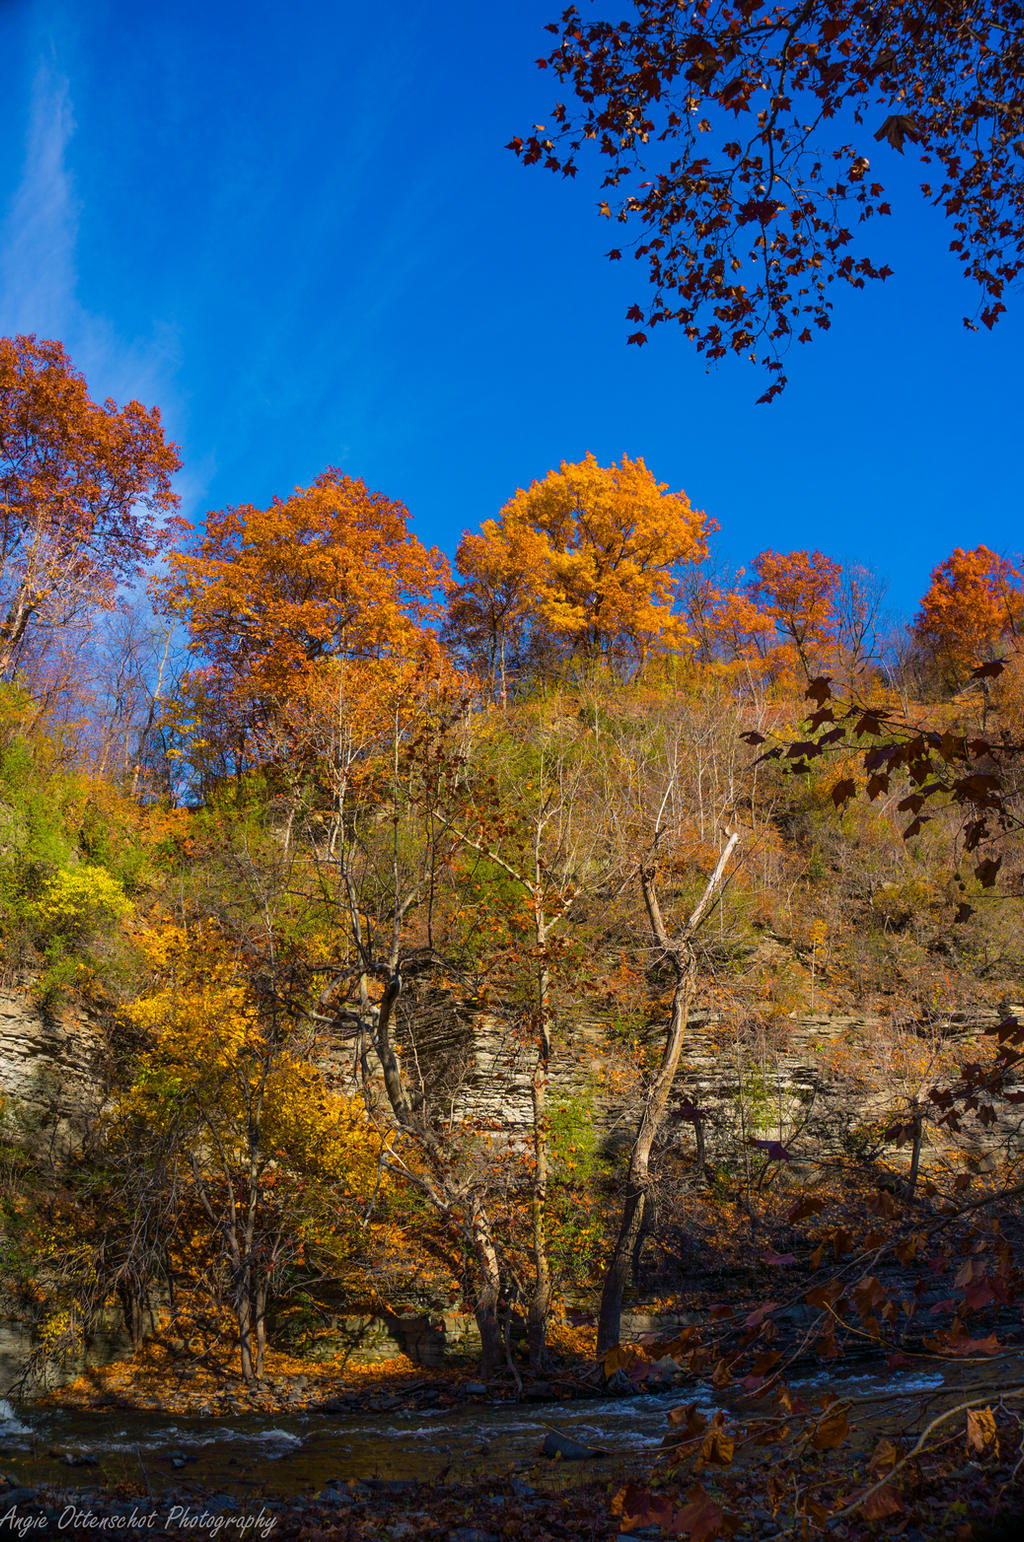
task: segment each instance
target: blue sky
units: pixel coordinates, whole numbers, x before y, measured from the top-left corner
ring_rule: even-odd
[[[0,110],[0,331],[61,337],[95,395],[157,403],[186,460],[178,485],[190,520],[230,503],[265,503],[334,464],[408,504],[417,534],[452,553],[459,537],[559,460],[643,455],[655,474],[718,521],[717,555],[738,565],[763,548],[813,547],[870,565],[888,580],[894,608],[912,613],[932,567],[958,545],[1021,551],[1020,415],[1021,295],[992,334],[965,332],[960,317],[976,303],[947,252],[947,227],[913,192],[916,167],[871,142],[873,168],[908,197],[874,231],[870,252],[897,270],[885,286],[838,296],[832,332],[789,356],[790,388],[769,408],[754,405],[764,383],[750,366],[733,361],[708,371],[679,333],[661,327],[643,350],[626,347],[625,308],[644,293],[639,264],[606,262],[610,227],[596,216],[597,176],[570,184],[519,164],[503,145],[550,110],[554,83],[533,64],[550,41],[542,26],[561,10],[555,0],[522,0],[492,9],[475,0],[399,1],[377,8],[330,0],[186,0],[142,6],[122,0],[0,0],[5,89]]]

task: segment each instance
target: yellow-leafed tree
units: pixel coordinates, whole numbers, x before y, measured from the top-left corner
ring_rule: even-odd
[[[260,959],[226,943],[210,923],[204,928],[154,927],[139,938],[151,970],[150,989],[132,1006],[131,1017],[145,1039],[135,1078],[116,1111],[116,1129],[148,1170],[144,1179],[162,1190],[153,1209],[163,1214],[169,1227],[199,1228],[197,1258],[206,1261],[198,1281],[217,1306],[230,1305],[236,1326],[242,1376],[250,1385],[263,1373],[268,1303],[304,1274],[305,1261],[319,1250],[338,1261],[358,1234],[366,1200],[377,1184],[380,1144],[366,1121],[362,1101],[331,1092],[312,1057],[316,1043],[298,1012],[284,1005],[279,981]]]
[[[456,561],[463,580],[451,589],[448,633],[492,665],[513,650],[523,655],[531,641],[539,653],[578,654],[637,670],[653,652],[678,649],[691,641],[684,619],[675,613],[680,569],[706,555],[707,520],[682,493],[671,494],[639,458],[602,468],[591,453],[581,463],[567,463],[514,495],[496,520],[485,521],[480,534],[464,536]]]

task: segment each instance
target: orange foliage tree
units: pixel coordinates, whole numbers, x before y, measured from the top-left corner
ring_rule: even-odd
[[[703,664],[740,665],[785,681],[811,668],[830,669],[852,685],[863,685],[877,668],[880,649],[880,617],[886,586],[868,568],[838,563],[818,552],[799,551],[786,554],[764,552],[754,561],[755,576],[744,583],[741,568],[730,583],[699,572],[684,585],[684,605],[697,644],[696,659]]]
[[[432,595],[447,579],[447,565],[438,551],[425,548],[409,531],[405,506],[334,469],[328,469],[307,489],[297,489],[289,499],[275,498],[267,509],[231,508],[209,517],[206,533],[189,553],[175,554],[163,593],[165,606],[186,622],[193,652],[205,662],[185,685],[186,715],[205,722],[211,745],[234,744],[233,764],[240,770],[270,723],[278,734],[282,702],[300,700],[307,688],[317,689],[324,666],[333,662],[367,666],[409,659],[433,646],[425,624],[437,614]],[[213,705],[211,715],[203,720],[204,703]]]
[[[963,683],[974,666],[993,658],[998,647],[1017,638],[1024,619],[1024,593],[1021,588],[1021,574],[1010,563],[983,545],[969,551],[958,548],[933,571],[930,585],[914,623],[915,635],[946,682],[955,688]]]
[[[178,524],[172,515],[178,504],[170,479],[181,464],[176,446],[165,441],[158,410],[133,401],[121,408],[111,399],[95,404],[60,342],[23,336],[0,339],[0,675],[10,674],[31,625],[56,626],[85,609],[111,602],[117,581],[138,577]]]
[[[450,587],[444,633],[446,643],[479,674],[491,679],[502,698],[506,696],[509,676],[518,674],[529,664],[529,620],[536,573],[544,562],[544,541],[530,528],[505,528],[497,521],[487,520],[479,534],[464,532],[456,553],[455,567],[464,578]]]
[[[865,568],[844,566],[816,550],[779,553],[768,550],[758,555],[753,562],[753,577],[742,583],[742,569],[730,585],[703,574],[685,585],[685,608],[697,642],[697,658],[704,663],[720,662],[754,664],[777,679],[790,679],[795,671],[809,678],[815,669],[827,667],[860,678],[876,659],[876,627],[884,587]]]
[[[701,664],[726,663],[730,664],[763,661],[775,639],[774,620],[742,589],[717,583],[712,578],[702,574],[686,589],[686,607],[688,619],[697,643],[697,659]]]
[[[556,655],[576,654],[639,668],[651,652],[685,645],[689,637],[683,620],[673,613],[680,567],[705,556],[707,522],[682,493],[671,495],[638,458],[603,469],[589,453],[581,463],[567,463],[513,496],[496,520],[486,521],[479,536],[464,536],[457,560],[464,581],[452,589],[449,634],[457,632],[479,651],[479,638],[486,639],[487,653],[501,662],[510,637],[521,650],[527,637]]]
[[[806,677],[810,678],[823,652],[833,647],[837,640],[836,598],[842,570],[839,564],[818,551],[795,551],[783,554],[767,550],[756,556],[753,565],[755,577],[748,585],[749,596],[762,605],[773,620],[786,648],[797,660]]]

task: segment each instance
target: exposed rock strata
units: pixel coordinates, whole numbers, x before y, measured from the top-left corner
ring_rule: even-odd
[[[693,1124],[681,1111],[688,1105],[705,1111],[709,1159],[728,1162],[752,1136],[795,1142],[803,1158],[814,1160],[849,1152],[851,1135],[892,1110],[895,1102],[924,1089],[893,1074],[893,1027],[881,1018],[865,1014],[806,1014],[775,1025],[770,1032],[733,1031],[715,1017],[694,1013],[683,1050],[666,1137],[693,1146]],[[525,1139],[530,1126],[534,1050],[530,1040],[501,1018],[487,1014],[472,1021],[437,997],[404,1000],[399,1024],[405,1070],[436,1109],[515,1141]],[[643,1079],[623,1071],[623,1057],[612,1050],[607,1024],[580,1016],[556,1027],[551,1096],[554,1105],[576,1097],[585,1104],[601,1137],[610,1148],[631,1142]],[[922,1063],[954,1041],[962,1058],[973,1058],[985,1031],[1006,1015],[986,1007],[901,1026],[902,1038],[916,1041]],[[968,1129],[962,1143],[981,1152],[1014,1138],[1018,1117],[1010,1110],[988,1130]],[[356,1057],[351,1048],[340,1044],[329,1057],[330,1067],[351,1092],[356,1090]],[[655,1023],[648,1030],[649,1051],[654,1064],[660,1052],[660,1029]]]
[[[87,1141],[108,1093],[110,1068],[107,1041],[103,1025],[83,1011],[51,1014],[26,995],[4,993],[0,995],[0,1096],[3,1100],[3,1136],[37,1153],[63,1157]]]
[[[29,1397],[72,1381],[88,1368],[104,1366],[131,1354],[131,1343],[117,1309],[110,1309],[101,1314],[85,1344],[59,1364],[44,1359],[39,1352],[39,1343],[34,1323],[18,1313],[15,1303],[4,1303],[0,1297],[0,1398],[10,1396]]]
[[[878,1064],[877,1047],[887,1025],[870,1015],[818,1015],[793,1018],[771,1035],[730,1034],[721,1022],[695,1015],[683,1054],[667,1140],[692,1149],[694,1124],[682,1111],[687,1104],[707,1111],[707,1160],[730,1164],[751,1135],[791,1142],[801,1166],[848,1147],[852,1126],[869,1124],[900,1090]],[[102,1025],[83,1012],[51,1016],[23,995],[0,995],[0,1093],[4,1100],[5,1136],[40,1155],[63,1156],[87,1143],[109,1092],[110,1056]],[[520,1141],[526,1137],[531,1115],[532,1045],[497,1016],[473,1016],[439,995],[403,1001],[402,1036],[406,1071],[437,1110]],[[594,1127],[609,1150],[632,1137],[638,1088],[615,1077],[607,1025],[578,1017],[559,1034],[561,1054],[552,1068],[553,1103],[576,1097],[592,1112]],[[475,1323],[457,1310],[418,1310],[385,1319],[333,1316],[319,1352],[343,1348],[359,1359],[387,1358],[400,1348],[425,1365],[473,1355]],[[0,1311],[0,1393],[17,1378],[32,1348],[32,1326]],[[965,1040],[965,1048],[1000,1016],[981,1009],[904,1029],[913,1036]],[[339,1042],[325,1056],[333,1080],[356,1090],[355,1044]],[[962,1140],[979,1151],[1016,1137],[1016,1115]],[[126,1348],[109,1324],[88,1352],[89,1363],[103,1363]],[[651,1025],[650,1046],[657,1053],[658,1027]]]

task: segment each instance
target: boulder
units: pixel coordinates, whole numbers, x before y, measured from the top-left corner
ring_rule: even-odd
[[[571,1461],[598,1459],[610,1455],[605,1450],[588,1446],[568,1436],[555,1432],[550,1432],[545,1438],[540,1453],[550,1459],[573,1460]]]

